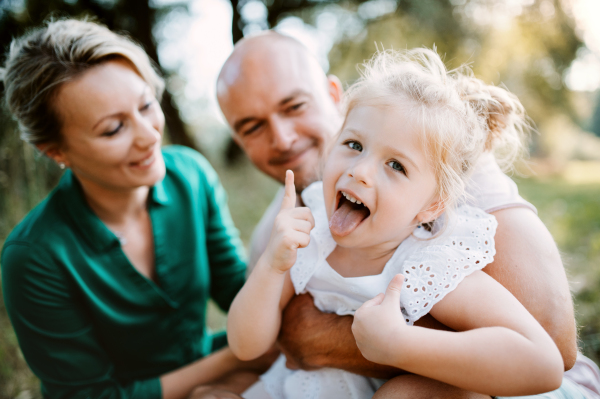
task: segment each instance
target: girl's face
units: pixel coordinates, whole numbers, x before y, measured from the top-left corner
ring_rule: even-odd
[[[432,221],[438,214],[436,204],[436,177],[419,139],[420,132],[414,125],[409,109],[404,109],[401,105],[384,107],[370,106],[357,106],[350,111],[340,134],[333,147],[325,164],[323,179],[325,201],[331,232],[336,242],[343,247],[369,247],[394,248],[410,234],[418,223]]]
[[[105,62],[86,71],[78,78],[63,85],[59,91],[54,105],[62,122],[62,143],[57,147],[48,150],[48,155],[56,161],[69,167],[83,184],[99,186],[112,191],[125,191],[144,186],[151,186],[164,177],[165,167],[160,149],[164,123],[164,115],[150,87],[134,70],[127,62],[119,60]]]

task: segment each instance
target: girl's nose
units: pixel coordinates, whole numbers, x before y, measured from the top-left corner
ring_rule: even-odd
[[[372,184],[373,178],[375,174],[374,164],[367,159],[363,158],[363,159],[357,161],[349,171],[348,175],[353,178],[359,183],[365,186],[370,187]]]

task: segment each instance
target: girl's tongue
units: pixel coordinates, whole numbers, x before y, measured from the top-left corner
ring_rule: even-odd
[[[346,198],[342,197],[340,201],[340,205],[336,211],[333,214],[329,222],[330,229],[333,234],[339,237],[343,237],[349,234],[356,229],[361,222],[369,216],[370,212],[366,206],[348,201]]]

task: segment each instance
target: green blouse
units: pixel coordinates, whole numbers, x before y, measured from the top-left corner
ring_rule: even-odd
[[[79,183],[69,171],[64,174],[57,188],[14,229],[6,241],[1,256],[3,291],[7,309],[26,360],[33,371],[41,379],[44,398],[158,398],[162,396],[158,376],[201,358],[223,343],[223,336],[216,340],[206,331],[205,321],[207,300],[211,298],[225,311],[244,282],[245,267],[242,243],[230,217],[225,193],[214,170],[200,154],[184,147],[172,146],[163,150],[167,170],[165,178],[151,189],[148,206],[153,228],[157,284],[143,276],[128,261],[117,238],[90,209],[85,200]]]

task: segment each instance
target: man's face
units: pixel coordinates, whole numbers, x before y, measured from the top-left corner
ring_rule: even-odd
[[[284,181],[286,169],[292,170],[295,175],[296,189],[300,191],[317,179],[321,156],[328,142],[340,128],[342,120],[338,106],[341,89],[336,80],[326,78],[321,70],[317,71],[306,66],[307,61],[299,58],[302,54],[296,54],[298,57],[280,57],[264,62],[250,62],[242,64],[239,73],[230,84],[219,83],[219,103],[226,118],[233,130],[234,138],[255,165],[262,171],[280,182]]]

